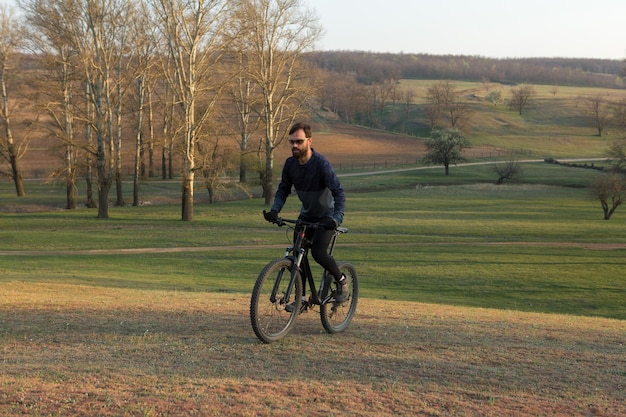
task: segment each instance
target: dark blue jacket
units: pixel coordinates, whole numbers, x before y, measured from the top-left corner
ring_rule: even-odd
[[[302,204],[300,216],[309,221],[316,221],[324,217],[332,217],[339,225],[343,221],[345,206],[345,193],[329,161],[322,155],[313,150],[312,156],[306,164],[300,165],[297,159],[289,156],[284,165],[282,175],[271,210],[280,211],[284,205],[289,194],[294,187]]]

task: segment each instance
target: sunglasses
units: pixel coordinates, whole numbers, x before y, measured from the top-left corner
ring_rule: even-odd
[[[294,144],[299,146],[303,144],[304,143],[306,139],[290,139],[288,140],[291,145],[295,145]]]

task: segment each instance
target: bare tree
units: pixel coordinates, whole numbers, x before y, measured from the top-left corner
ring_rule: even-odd
[[[306,83],[306,67],[302,59],[304,52],[311,50],[322,32],[315,15],[304,9],[301,0],[240,0],[237,19],[242,35],[246,37],[244,47],[249,60],[248,77],[258,86],[262,99],[259,113],[264,129],[265,172],[262,176],[262,185],[265,204],[270,204],[273,194],[274,151],[286,137],[289,127],[300,114],[311,86]]]
[[[123,108],[124,100],[134,84],[135,76],[132,66],[135,61],[138,51],[136,38],[140,37],[145,30],[135,31],[131,22],[138,20],[141,13],[135,7],[136,3],[130,0],[121,0],[115,37],[115,43],[117,47],[115,63],[115,78],[114,111],[115,123],[114,146],[115,171],[114,175],[116,186],[116,206],[122,206],[126,204],[123,195],[122,152],[123,136]]]
[[[162,179],[173,179],[173,167],[174,145],[176,141],[176,133],[174,130],[176,112],[175,111],[176,104],[175,101],[175,97],[172,93],[169,85],[166,81],[163,86],[163,94],[161,100],[163,105],[162,118],[162,126],[161,130],[162,134],[161,149],[161,157]],[[168,68],[164,68],[164,72],[168,73]]]
[[[457,94],[451,96],[450,100],[447,104],[447,110],[449,118],[450,124],[451,129],[464,129],[469,121],[471,110],[469,104]]]
[[[496,182],[497,185],[503,184],[505,180],[509,180],[520,174],[522,170],[518,160],[512,157],[509,160],[503,163],[498,163],[494,166],[494,170],[498,176],[498,180]]]
[[[613,113],[612,118],[613,122],[617,128],[623,131],[626,131],[626,99],[622,99],[613,103],[612,108]]]
[[[119,130],[121,111],[118,104],[121,99],[120,82],[121,73],[119,63],[126,46],[124,29],[127,23],[129,0],[79,0],[82,12],[79,24],[70,21],[66,22],[71,29],[72,39],[80,59],[89,90],[89,97],[93,104],[93,125],[96,142],[95,156],[98,181],[98,218],[109,218],[109,207],[108,198],[110,189],[119,169],[118,160],[120,159],[121,135]]]
[[[71,64],[71,60],[73,53],[66,43],[57,45],[57,55],[60,59],[56,66],[51,66],[51,68],[57,68],[60,76],[61,108],[59,112],[55,111],[51,106],[47,106],[48,113],[52,118],[58,128],[57,131],[65,149],[64,156],[64,163],[62,171],[62,175],[65,180],[66,192],[66,209],[76,209],[76,199],[77,189],[76,185],[78,170],[78,159],[80,147],[77,142],[74,134],[75,116],[72,85],[74,80],[73,66]]]
[[[148,9],[145,3],[141,2],[136,5],[137,9],[134,10],[134,18],[130,20],[132,37],[130,57],[132,57],[136,96],[136,120],[133,181],[133,206],[139,206],[139,189],[140,179],[146,178],[145,155],[146,146],[148,150],[148,161],[150,177],[153,169],[153,144],[154,138],[152,104],[150,94],[154,84],[152,80],[154,72],[157,37],[155,31],[155,26]],[[144,117],[147,107],[148,113],[148,135],[145,134]]]
[[[445,169],[445,176],[449,175],[449,165],[464,161],[463,152],[470,145],[468,140],[459,129],[434,129],[431,133],[431,137],[425,140],[425,143],[427,148],[425,156],[423,158],[423,162],[427,164],[438,165],[443,165]]]
[[[530,104],[532,99],[535,94],[535,89],[531,86],[522,85],[522,87],[511,89],[511,97],[509,101],[509,108],[518,111],[519,115],[522,115],[523,110],[527,108]]]
[[[114,118],[115,106],[115,97],[114,86],[120,74],[114,71],[121,57],[123,40],[120,36],[121,29],[127,25],[125,19],[128,15],[129,0],[50,0],[48,10],[53,12],[59,19],[52,23],[58,36],[71,47],[76,56],[76,64],[83,74],[86,96],[90,102],[84,116],[88,128],[87,136],[91,141],[91,134],[95,135],[95,146],[87,149],[95,157],[98,187],[98,218],[109,218],[108,197],[115,170],[116,150],[121,143],[116,143],[115,126],[121,123]],[[34,9],[38,2],[33,1],[27,5]]]
[[[609,148],[607,152],[607,155],[611,160],[614,166],[618,170],[623,169],[626,165],[626,138],[619,139],[615,139],[609,144]]]
[[[233,167],[234,155],[231,155],[230,150],[221,146],[219,140],[214,140],[213,142],[201,143],[199,145],[200,152],[203,156],[201,170],[204,181],[205,188],[207,189],[209,196],[209,203],[213,204],[216,199],[218,191],[225,186],[225,182],[223,178],[223,173]],[[208,149],[203,149],[205,145]]]
[[[402,107],[404,111],[404,116],[405,132],[408,132],[408,122],[411,108],[414,102],[415,95],[415,91],[412,89],[405,89],[401,95],[401,99]]]
[[[0,5],[0,119],[1,128],[0,133],[0,157],[9,163],[9,171],[0,173],[7,176],[13,180],[15,187],[17,196],[21,197],[25,195],[22,174],[20,167],[20,161],[26,150],[27,144],[26,140],[16,141],[11,128],[10,115],[11,113],[8,94],[8,82],[7,78],[11,65],[16,58],[15,50],[22,46],[23,40],[19,18],[15,16],[13,9],[8,8],[4,5]]]
[[[593,96],[584,97],[585,109],[585,113],[593,122],[598,133],[598,136],[601,137],[608,124],[610,112],[610,105],[604,97],[600,95]]]
[[[110,108],[111,98],[110,84],[115,45],[113,36],[118,18],[119,1],[77,0],[22,0],[22,5],[35,36],[40,36],[39,46],[48,48],[45,54],[57,60],[54,66],[59,66],[59,88],[61,107],[52,100],[45,109],[56,125],[54,134],[66,144],[66,157],[65,172],[68,191],[73,185],[75,170],[72,166],[73,151],[83,148],[86,152],[87,207],[98,207],[98,218],[108,218],[108,195],[111,183],[113,163],[113,153],[112,124]],[[85,140],[82,147],[73,139],[75,118],[78,112],[74,102],[73,86],[75,82],[79,84],[86,100],[83,112],[80,117],[85,127]],[[98,195],[98,205],[93,201],[92,166],[94,159],[97,167]],[[71,198],[68,194],[68,207],[73,206]]]
[[[467,122],[470,114],[469,104],[455,90],[456,87],[454,83],[446,80],[434,83],[427,91],[426,102],[427,100],[426,108],[427,114],[432,128],[440,124],[445,115],[447,118],[448,126],[453,129],[462,129]]]
[[[84,165],[85,167],[86,198],[85,205],[89,208],[97,208],[98,205],[94,199],[94,185],[93,176],[95,153],[93,152],[94,134],[94,129],[91,121],[95,120],[95,114],[93,101],[91,98],[90,88],[88,83],[85,79],[82,86],[85,98],[84,109],[84,118],[85,122],[84,135],[84,147],[87,151]]]
[[[445,111],[446,105],[449,101],[449,97],[452,93],[455,85],[450,81],[439,81],[430,86],[427,90],[426,101],[426,112],[432,129],[439,124],[440,119]]]
[[[359,110],[362,94],[366,86],[362,85],[357,82],[354,74],[350,73],[346,74],[325,71],[318,77],[319,83],[318,94],[323,108],[326,108],[336,114],[347,123],[352,123],[354,117]]]
[[[388,102],[391,100],[395,100],[396,92],[396,80],[392,79],[386,79],[380,82],[372,84],[373,95],[374,99],[373,103],[374,107],[378,113],[382,115],[384,112]],[[392,104],[396,104],[393,101]]]
[[[43,110],[49,117],[50,122],[44,124],[44,128],[55,138],[59,141],[64,150],[63,163],[61,168],[53,172],[53,176],[60,176],[65,179],[66,191],[66,209],[76,209],[76,184],[78,169],[78,155],[81,148],[74,134],[77,115],[74,107],[74,86],[78,80],[75,62],[75,51],[65,35],[63,28],[63,22],[66,17],[61,15],[60,10],[55,7],[55,3],[45,0],[30,0],[22,3],[27,25],[29,24],[31,45],[43,58],[46,70],[38,80],[41,84],[37,90],[38,97],[34,101],[42,103]]]
[[[227,91],[227,103],[223,112],[224,116],[230,120],[230,123],[226,123],[237,137],[237,141],[239,146],[239,179],[240,183],[244,183],[248,180],[247,175],[249,166],[255,164],[250,160],[254,157],[250,148],[252,135],[259,130],[260,119],[254,110],[259,108],[261,98],[258,87],[248,76],[248,66],[250,63],[243,47],[239,44],[235,54],[237,75],[233,78],[232,82]],[[236,44],[239,39],[239,34],[235,33],[233,35],[236,39]]]
[[[613,172],[612,173],[599,175],[593,179],[590,190],[593,197],[601,203],[604,215],[604,220],[609,220],[617,208],[619,206],[623,203],[626,197],[626,179],[623,175]]]
[[[224,75],[220,73],[218,66],[226,49],[223,45],[225,30],[229,22],[228,15],[230,2],[223,0],[151,0],[167,47],[172,72],[166,71],[171,90],[182,116],[181,136],[182,162],[182,221],[193,221],[194,179],[196,168],[196,148],[202,129],[213,109],[225,84]]]

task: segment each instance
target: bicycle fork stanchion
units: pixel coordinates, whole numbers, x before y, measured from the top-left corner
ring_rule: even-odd
[[[293,259],[293,264],[291,272],[291,278],[284,295],[284,303],[289,305],[290,296],[292,291],[295,284],[295,280],[299,278],[297,277],[300,266],[305,251],[304,249],[300,249],[298,256]]]
[[[277,274],[273,288],[272,292],[270,296],[270,302],[275,304],[277,300],[276,296],[285,270],[284,269],[280,269]]]
[[[270,302],[275,303],[276,303],[277,299],[276,298],[280,284],[282,280],[284,272],[284,269],[282,269],[278,271],[272,292],[270,296]],[[285,251],[284,258],[287,258],[293,249],[293,247],[292,246],[288,246]],[[285,301],[287,300],[282,300]]]

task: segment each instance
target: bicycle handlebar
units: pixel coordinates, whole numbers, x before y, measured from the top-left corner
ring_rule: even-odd
[[[310,222],[299,219],[288,219],[277,217],[276,221],[269,221],[281,227],[287,224],[302,225],[315,229],[319,228],[323,228],[319,222]],[[337,226],[333,229],[330,229],[342,233],[347,233],[348,229],[344,227]]]
[[[274,221],[270,222],[276,224],[280,227],[285,226],[287,223],[297,225],[304,225],[308,227],[317,228],[322,227],[316,222],[309,222],[299,219],[287,219],[279,217]]]

